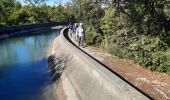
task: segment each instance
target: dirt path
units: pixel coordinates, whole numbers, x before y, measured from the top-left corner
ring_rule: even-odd
[[[135,86],[137,87],[150,96],[154,99],[159,100],[170,100],[170,76],[167,75],[167,74],[155,72],[150,72],[152,71],[147,70],[136,64],[135,64],[131,61],[123,59],[120,59],[109,54],[105,52],[98,48],[92,47],[87,47],[85,48],[80,48],[82,49],[107,66],[111,69],[116,72],[124,78]],[[73,39],[71,40],[76,44],[77,44]]]

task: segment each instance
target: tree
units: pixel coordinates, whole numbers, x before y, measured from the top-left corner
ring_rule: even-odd
[[[0,24],[8,25],[6,24],[12,25],[11,20],[9,16],[11,16],[12,13],[21,8],[21,4],[15,0],[1,0],[0,3],[0,19],[1,23]]]

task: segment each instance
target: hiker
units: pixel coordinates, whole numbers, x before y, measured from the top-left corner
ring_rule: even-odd
[[[75,38],[76,38],[75,35],[76,36],[77,24],[78,23],[75,23],[72,28],[72,34],[71,38],[73,36]]]
[[[80,24],[78,28],[78,38],[79,36],[78,42],[78,46],[80,46],[84,47],[83,43],[84,41],[84,34],[83,23],[80,23]]]
[[[78,42],[79,38],[79,34],[78,25],[77,23],[76,30],[77,28],[75,38],[76,42]]]
[[[71,22],[68,26],[68,30],[69,28],[68,32],[72,38],[72,29],[71,31],[72,27]]]

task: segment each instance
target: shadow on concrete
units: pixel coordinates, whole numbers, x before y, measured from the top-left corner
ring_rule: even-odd
[[[62,74],[62,73],[66,67],[69,61],[71,61],[72,57],[72,56],[69,55],[71,54],[66,54],[58,55],[58,56],[54,54],[55,55],[50,55],[48,58],[48,66],[51,72],[51,76],[53,81],[54,82],[59,79]]]

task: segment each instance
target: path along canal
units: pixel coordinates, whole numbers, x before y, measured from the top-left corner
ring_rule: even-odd
[[[35,33],[40,35],[35,35],[19,36],[2,40],[0,40],[0,100],[54,100],[55,98],[53,88],[52,81],[50,77],[50,71],[49,73],[48,68],[47,55],[48,47],[52,41],[57,35],[59,31],[53,30],[49,30],[47,31],[43,31],[35,32]]]

